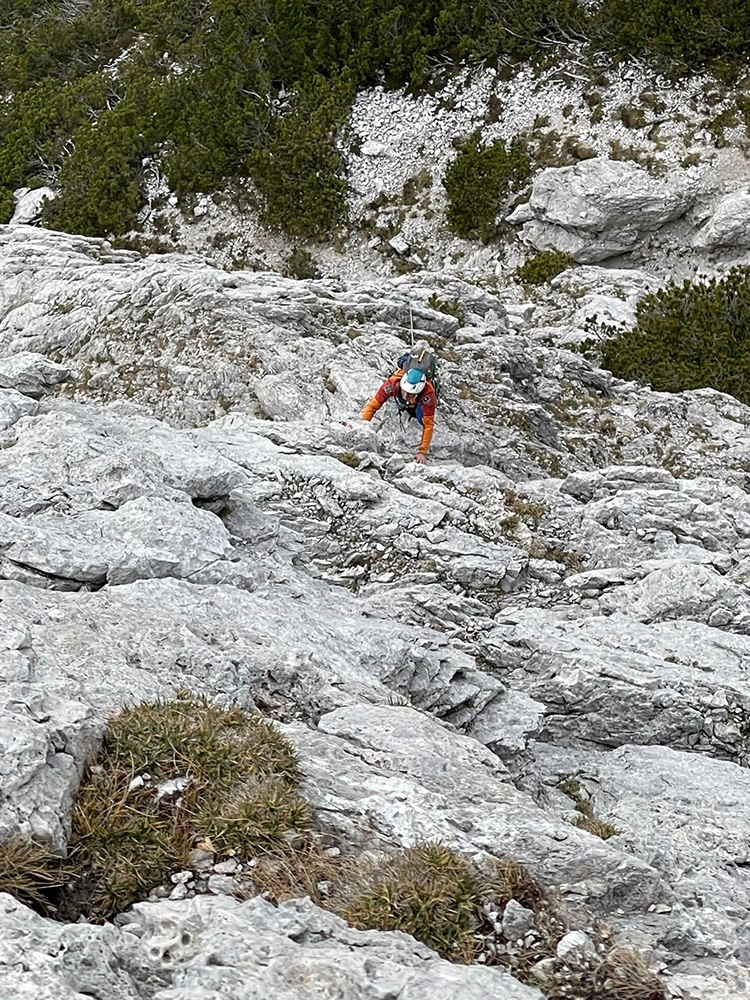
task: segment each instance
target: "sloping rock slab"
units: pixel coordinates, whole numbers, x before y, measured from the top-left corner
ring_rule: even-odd
[[[276,907],[259,897],[242,903],[227,897],[137,904],[124,928],[81,924],[63,925],[43,919],[4,894],[0,894],[0,989],[4,1000],[81,1000],[94,996],[102,1000],[210,1000],[320,1000],[321,996],[364,1000],[543,1000],[541,992],[523,985],[501,970],[450,964],[406,934],[354,930],[339,918],[314,906],[309,899],[290,900]]]

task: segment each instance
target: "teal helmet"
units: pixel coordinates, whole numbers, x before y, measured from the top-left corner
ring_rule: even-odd
[[[400,384],[401,392],[409,394],[419,394],[424,388],[427,381],[425,373],[418,369],[414,368],[405,373],[401,380]]]

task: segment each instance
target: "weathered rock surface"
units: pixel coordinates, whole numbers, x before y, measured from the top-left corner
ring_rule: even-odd
[[[667,178],[654,178],[644,169],[623,161],[595,158],[582,161],[571,167],[547,168],[534,179],[529,202],[518,207],[507,219],[523,226],[520,237],[539,250],[553,249],[571,254],[580,263],[593,263],[633,250],[645,235],[683,216],[693,202],[694,194],[682,174],[676,173]]]
[[[533,304],[444,276],[418,274],[367,285],[224,272],[197,258],[144,258],[92,240],[18,227],[0,231],[0,369],[9,372],[0,394],[0,735],[3,747],[0,834],[42,838],[65,851],[71,798],[108,714],[127,704],[190,690],[267,712],[282,723],[299,748],[307,795],[327,827],[351,844],[393,850],[433,836],[477,855],[511,853],[578,911],[588,908],[670,970],[688,1000],[742,996],[748,968],[741,841],[750,822],[742,813],[749,705],[750,517],[747,471],[750,409],[710,389],[670,396],[620,382],[560,344],[577,337],[594,311],[631,323],[637,298],[659,284],[649,274],[573,267]],[[246,962],[257,938],[284,957],[316,943],[309,927],[335,918],[291,906],[273,913],[305,924],[300,932],[266,931],[266,905],[176,899],[132,916],[141,931],[33,925],[32,938],[0,927],[13,996],[82,990],[81,967],[101,996],[134,998],[146,980],[154,997],[206,1000],[211,996],[312,995],[274,971],[256,982]],[[430,464],[412,464],[418,433],[385,407],[370,425],[358,420],[359,408],[411,336],[412,323],[441,353],[444,389]],[[365,951],[325,929],[340,944],[313,968],[350,996],[383,997],[382,982],[401,996],[536,996],[490,970],[441,968],[439,979],[407,980],[396,939],[368,938],[397,969],[380,980],[359,962]],[[624,832],[605,842],[571,824],[571,804],[555,786],[559,769],[608,789],[595,806]],[[163,918],[174,941],[200,924],[200,944],[182,966],[139,950]],[[613,233],[623,212],[593,185],[591,202]],[[653,192],[648,227],[688,202]],[[17,360],[28,349],[55,354],[50,368]],[[714,786],[732,790],[711,805],[703,826],[699,810]],[[655,774],[676,791],[660,814]],[[581,239],[594,246],[602,234],[592,222]],[[232,886],[228,871],[212,873],[217,888]],[[702,843],[709,858],[689,874]],[[38,921],[18,906],[13,921]],[[77,381],[54,384],[69,369]]]
[[[62,925],[42,919],[3,893],[0,897],[0,995],[5,997],[70,1000],[94,995],[104,1000],[138,1000],[146,994],[156,1000],[206,1000],[223,997],[233,1000],[315,1000],[322,995],[345,996],[354,1000],[377,1000],[396,995],[404,1000],[542,1000],[542,994],[499,970],[451,965],[406,935],[398,933],[362,932],[349,928],[343,920],[314,906],[309,900],[293,900],[275,907],[259,897],[244,903],[225,897],[137,904],[124,926]]]
[[[615,904],[629,911],[643,912],[659,894],[659,881],[653,868],[566,823],[552,822],[510,783],[496,759],[472,740],[444,730],[437,722],[408,708],[358,707],[337,710],[321,718],[317,731],[306,731],[297,726],[286,728],[305,762],[305,795],[329,828],[337,832],[344,843],[379,848],[392,846],[409,847],[426,840],[448,841],[472,856],[478,853],[512,857],[524,864],[542,883],[560,888],[563,895],[586,903],[594,910],[606,912]]]
[[[748,771],[728,763],[673,750],[662,746],[623,746],[609,753],[570,750],[539,744],[534,749],[534,766],[528,773],[532,784],[540,774],[543,783],[536,788],[539,800],[570,816],[574,804],[557,788],[561,777],[576,780],[596,812],[620,830],[613,842],[663,872],[670,871],[670,894],[654,907],[640,931],[661,954],[684,952],[722,959],[736,977],[737,995],[746,996],[750,981],[741,970],[748,962],[747,912],[750,906],[750,888],[747,877]],[[679,970],[672,982],[681,985]]]
[[[750,193],[741,190],[732,192],[721,199],[705,227],[695,237],[696,244],[712,249],[718,247],[734,247],[740,249],[750,248]]]
[[[70,370],[61,365],[52,362],[41,354],[30,352],[22,352],[0,359],[0,389],[12,389],[38,400],[56,385],[68,381],[71,376]]]

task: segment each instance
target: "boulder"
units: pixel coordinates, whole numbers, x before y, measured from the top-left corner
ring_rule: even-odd
[[[677,172],[666,178],[655,178],[642,168],[628,162],[594,158],[566,167],[545,169],[534,180],[530,200],[509,216],[508,221],[523,224],[520,236],[538,250],[552,249],[569,253],[580,263],[593,263],[633,250],[644,236],[681,217],[695,200],[692,186]]]
[[[711,249],[722,247],[732,247],[736,249],[750,249],[750,193],[741,190],[729,193],[719,201],[706,225],[695,237],[695,245]]]

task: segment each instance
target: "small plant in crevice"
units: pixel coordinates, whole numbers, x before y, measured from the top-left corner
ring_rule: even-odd
[[[345,884],[347,900],[337,908],[348,922],[362,929],[400,930],[410,934],[448,960],[463,963],[472,962],[486,951],[488,911],[499,914],[511,899],[534,912],[544,906],[544,893],[522,866],[508,857],[488,858],[476,864],[450,846],[434,842],[426,842],[360,866],[350,874]],[[488,951],[483,961],[493,961]]]
[[[523,983],[541,986],[549,1000],[570,1000],[571,996],[585,1000],[665,1000],[664,986],[636,953],[626,949],[611,949],[609,929],[599,923],[587,929],[589,953],[580,962],[573,956],[564,960],[557,955],[557,946],[570,927],[556,894],[544,892],[522,865],[507,857],[485,858],[473,862],[445,844],[426,842],[394,854],[373,859],[348,874],[346,881],[337,887],[329,905],[357,928],[407,932],[451,962],[478,963],[503,968]],[[520,906],[527,930],[519,931],[512,921],[505,927],[505,910],[511,900]]]
[[[613,824],[596,816],[591,801],[584,793],[583,787],[578,779],[571,776],[561,776],[556,786],[573,801],[575,809],[578,814],[572,821],[574,825],[604,840],[608,839],[622,832]]]
[[[516,269],[514,277],[521,283],[528,285],[540,285],[548,282],[564,270],[575,265],[575,260],[570,254],[557,251],[543,251],[531,258]]]
[[[311,253],[305,249],[300,247],[295,247],[290,253],[286,259],[284,266],[284,276],[295,278],[300,280],[309,279],[316,279],[321,277],[321,273],[317,263]]]
[[[309,809],[298,793],[299,773],[296,756],[287,739],[266,720],[237,708],[222,709],[201,698],[182,693],[175,701],[146,703],[120,713],[110,721],[99,759],[89,768],[74,803],[69,865],[74,874],[61,893],[60,916],[75,920],[81,913],[93,920],[104,920],[148,895],[149,891],[165,882],[176,869],[187,867],[189,852],[196,841],[209,839],[217,852],[265,857],[287,848],[285,836],[306,830],[310,824]]]
[[[465,313],[458,299],[448,300],[441,300],[435,292],[429,298],[428,303],[433,309],[456,318],[462,327],[465,323]]]

